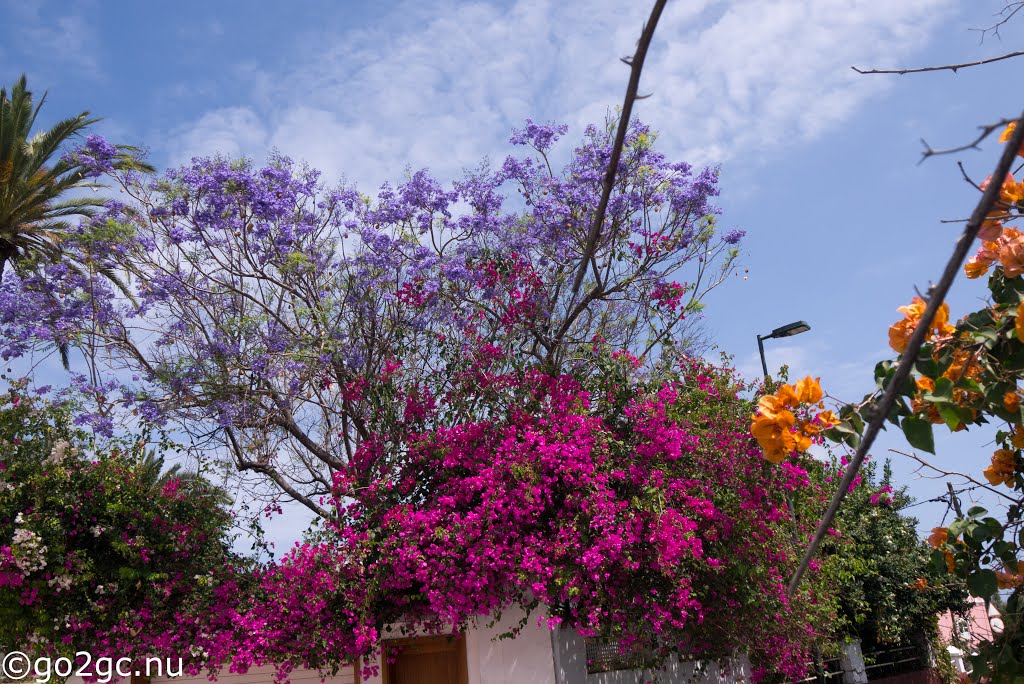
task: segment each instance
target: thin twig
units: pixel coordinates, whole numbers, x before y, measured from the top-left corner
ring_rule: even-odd
[[[1018,51],[1000,56],[983,60],[973,62],[939,66],[933,66],[917,68],[895,69],[877,69],[863,70],[854,66],[850,67],[859,74],[896,74],[901,75],[909,73],[916,73],[949,70],[955,73],[960,69],[987,64],[1024,55],[1024,51]]]
[[[924,479],[939,479],[939,477],[959,477],[975,486],[969,489],[981,488],[1008,500],[1013,503],[1019,503],[1018,500],[962,472],[946,470],[938,467],[925,460],[916,454],[904,452],[890,447],[889,452],[901,455],[916,461],[923,467],[927,467],[940,475],[932,478],[922,475]],[[967,490],[962,490],[956,493],[961,493]]]
[[[1011,2],[1007,2],[1007,5],[997,13],[1001,18],[998,22],[993,25],[983,29],[969,29],[981,33],[981,43],[983,43],[986,36],[990,33],[997,38],[1001,38],[1000,29],[1003,25],[1010,21],[1024,6],[1024,2],[1018,0]]]
[[[814,555],[826,534],[866,455],[893,406],[900,389],[909,376],[920,349],[930,329],[936,313],[942,304],[972,245],[983,222],[997,200],[1002,184],[1024,140],[1024,113],[1022,113],[992,175],[993,181],[988,185],[958,241],[930,300],[907,345],[892,379],[871,417],[857,450],[796,571],[788,587],[788,596],[793,596]]]
[[[588,265],[595,252],[613,186],[618,165],[624,144],[634,102],[638,99],[638,88],[644,61],[658,21],[668,0],[657,0],[644,27],[634,56],[623,60],[632,68],[623,105],[617,126],[616,136],[608,166],[604,177],[602,194],[584,248],[571,290],[569,299],[570,305],[576,299]]]
[[[975,140],[967,144],[952,148],[937,150],[933,149],[923,138],[921,142],[925,149],[918,163],[922,163],[928,158],[932,156],[950,154],[968,150],[980,150],[979,144],[994,131],[1001,127],[1005,126],[1014,120],[1004,119],[993,124],[978,127],[982,131]]]

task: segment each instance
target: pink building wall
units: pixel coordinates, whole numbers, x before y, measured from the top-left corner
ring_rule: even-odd
[[[983,599],[976,597],[971,597],[972,605],[966,619],[966,624],[962,623],[963,618],[954,618],[951,612],[947,611],[939,616],[939,623],[940,639],[948,645],[954,637],[954,632],[968,631],[970,636],[968,643],[973,647],[983,640],[991,640],[993,636],[992,625]],[[960,623],[955,626],[954,622]]]

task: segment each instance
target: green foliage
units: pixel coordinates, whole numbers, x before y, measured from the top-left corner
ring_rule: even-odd
[[[239,565],[229,550],[226,534],[231,522],[224,492],[202,478],[180,474],[176,468],[161,473],[162,460],[145,448],[145,442],[129,435],[101,443],[73,426],[74,405],[46,402],[24,394],[24,384],[16,383],[0,401],[0,651],[26,647],[26,643],[44,644],[39,648],[89,648],[88,636],[94,629],[123,624],[144,614],[152,623],[199,600],[200,579]]]
[[[903,643],[921,633],[933,637],[937,634],[937,614],[949,609],[959,612],[965,607],[967,590],[963,581],[931,566],[929,549],[918,537],[915,519],[905,516],[900,512],[912,502],[904,488],[892,489],[889,463],[885,462],[881,479],[877,479],[875,464],[868,462],[861,472],[863,480],[846,498],[834,524],[837,534],[830,537],[826,545],[823,574],[833,581],[840,619],[836,627],[839,636],[860,638],[866,649]],[[817,474],[831,479],[830,485],[833,489],[840,479],[839,464],[834,463]]]

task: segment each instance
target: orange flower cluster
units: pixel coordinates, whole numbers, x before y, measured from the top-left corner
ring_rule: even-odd
[[[956,539],[950,539],[948,533],[948,528],[942,527],[933,528],[932,533],[927,540],[929,545],[934,549],[940,548],[949,543],[957,543]],[[952,573],[955,569],[955,559],[952,553],[948,549],[944,551],[944,556],[948,571]]]
[[[928,544],[933,548],[937,548],[947,543],[948,539],[948,528],[942,527],[934,527],[931,534],[928,538]]]
[[[978,278],[986,274],[993,263],[999,262],[1006,277],[1011,278],[1016,277],[1024,273],[1024,237],[1019,230],[1010,227],[1001,229],[1000,234],[996,238],[983,240],[982,245],[978,252],[968,260],[964,267],[965,275],[969,278]]]
[[[984,475],[992,485],[1008,484],[1012,483],[1016,469],[1017,457],[1015,450],[1005,449],[999,449],[993,454],[990,466],[983,471]]]
[[[921,297],[915,297],[910,305],[899,307],[897,310],[905,315],[904,319],[893,324],[889,330],[889,344],[898,353],[904,352],[911,336],[925,311],[927,304]],[[948,304],[943,303],[936,312],[931,328],[934,337],[948,335],[955,331],[954,327],[948,324],[949,316],[949,309]]]
[[[958,349],[954,351],[951,363],[942,376],[955,384],[964,378],[977,380],[983,371],[974,354],[967,350]],[[922,376],[914,380],[918,391],[911,401],[911,410],[933,424],[941,424],[945,422],[935,405],[924,398],[924,394],[935,392],[935,382],[931,377]],[[953,401],[960,406],[969,408],[973,417],[977,418],[978,410],[969,404],[982,397],[978,393],[956,387],[952,392]],[[961,423],[954,428],[955,431],[966,429],[966,425]],[[1013,400],[1010,392],[1004,398],[1004,403]],[[938,349],[934,357],[938,359]]]
[[[999,142],[1004,143],[1009,141],[1016,127],[1016,122],[1011,122],[1003,131],[999,138]],[[1024,157],[1024,145],[1017,151],[1018,156]]]
[[[935,405],[923,398],[924,393],[930,393],[934,391],[935,387],[934,381],[930,378],[921,376],[914,381],[919,392],[911,399],[911,409],[916,414],[925,414],[922,416],[932,424],[942,424],[944,421]]]
[[[1017,183],[1012,174],[1008,174],[1001,186],[997,204],[986,217],[977,235],[982,241],[982,245],[977,254],[969,259],[964,268],[967,278],[978,278],[986,274],[993,263],[999,262],[1006,277],[1013,278],[1024,273],[1024,237],[1017,229],[1004,227],[1004,221],[1011,218],[1010,209],[1019,207],[1020,203],[1024,201],[1024,182]],[[984,190],[991,181],[991,176],[979,186]],[[1008,139],[1008,134],[1004,132],[1003,140]]]
[[[1024,561],[1017,561],[1016,572],[1008,569],[1001,571],[995,571],[997,585],[1000,590],[1007,589],[1015,589],[1013,588],[1024,586]]]
[[[778,463],[794,452],[802,453],[811,446],[813,437],[822,431],[836,425],[839,421],[832,411],[822,411],[810,419],[809,412],[803,411],[807,415],[799,420],[793,410],[802,405],[816,405],[821,409],[823,393],[818,380],[808,376],[794,385],[782,384],[774,395],[767,395],[760,398],[757,412],[752,416],[751,433],[764,451],[765,458],[773,463]]]
[[[1020,408],[1020,395],[1015,391],[1009,391],[1005,393],[1003,400],[1003,405],[1006,411],[1013,413],[1017,413]]]

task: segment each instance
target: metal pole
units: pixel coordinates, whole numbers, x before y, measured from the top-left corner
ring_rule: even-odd
[[[769,377],[765,357],[763,342],[764,338],[758,334],[757,339],[762,366],[764,379],[767,381]]]

